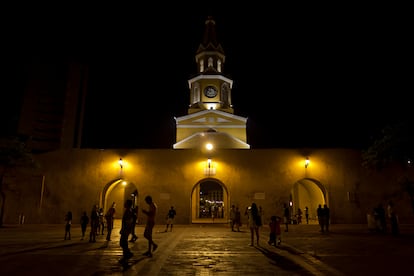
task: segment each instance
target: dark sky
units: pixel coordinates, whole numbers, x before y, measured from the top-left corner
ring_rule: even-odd
[[[247,118],[248,143],[254,148],[287,147],[361,147],[369,143],[382,127],[411,114],[412,74],[412,28],[404,7],[341,7],[272,9],[268,6],[242,10],[208,8],[204,11],[160,12],[155,9],[127,9],[92,13],[75,9],[74,13],[34,15],[25,18],[27,25],[15,18],[15,24],[21,32],[12,34],[19,40],[29,43],[20,50],[26,55],[70,56],[89,64],[90,72],[84,143],[86,147],[111,148],[171,148],[175,140],[175,117],[186,115],[189,102],[188,80],[196,73],[195,53],[203,35],[205,18],[210,14],[216,19],[217,33],[226,54],[224,73],[234,81],[232,96],[235,114]]]

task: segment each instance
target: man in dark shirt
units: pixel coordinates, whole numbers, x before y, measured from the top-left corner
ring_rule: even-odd
[[[121,263],[126,263],[128,259],[130,259],[133,255],[128,246],[128,238],[131,233],[132,233],[133,221],[132,200],[126,200],[124,204],[124,211],[122,219],[122,224],[120,232],[120,245],[122,249],[123,253],[123,257],[118,261]]]
[[[176,214],[176,211],[172,205],[170,208],[170,209],[167,214],[166,221],[166,227],[165,232],[167,232],[169,227],[170,227],[170,231],[172,232],[174,219]]]

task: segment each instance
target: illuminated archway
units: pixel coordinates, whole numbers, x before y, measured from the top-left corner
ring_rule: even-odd
[[[125,200],[132,199],[134,206],[137,202],[139,193],[137,188],[135,184],[131,182],[126,179],[118,178],[120,179],[115,179],[107,183],[103,189],[100,196],[100,205],[105,211],[111,206],[114,201],[116,205],[118,210],[122,210]],[[120,218],[121,212],[117,212],[115,216]]]
[[[193,187],[191,199],[191,211],[192,223],[226,223],[228,219],[228,207],[229,197],[227,189],[223,183],[217,179],[213,178],[207,178],[200,181]]]
[[[304,214],[305,207],[308,207],[309,213],[309,223],[317,223],[317,219],[316,210],[319,204],[323,205],[327,204],[327,191],[325,187],[322,183],[317,180],[310,178],[303,178],[294,184],[290,194],[291,206],[291,213],[293,220],[298,212],[298,207],[303,211],[302,217],[304,218]],[[305,221],[302,219],[302,223]]]

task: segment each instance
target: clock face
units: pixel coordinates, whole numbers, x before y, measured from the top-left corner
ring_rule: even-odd
[[[205,96],[210,97],[208,98],[212,98],[216,96],[217,95],[217,91],[215,87],[211,86],[207,86],[204,91]]]

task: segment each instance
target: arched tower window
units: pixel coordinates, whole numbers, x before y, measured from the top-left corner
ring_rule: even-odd
[[[201,73],[202,72],[204,71],[204,60],[200,60],[200,64],[199,62],[200,67],[199,69]]]
[[[213,67],[213,58],[210,57],[208,60],[208,67]]]
[[[191,95],[191,104],[193,104],[199,102],[201,98],[200,91],[200,87],[199,83],[194,83],[193,88]]]
[[[222,67],[221,69],[222,64],[221,60],[218,60],[217,63],[217,71],[220,72],[222,71]]]
[[[230,104],[230,99],[229,95],[230,93],[230,89],[228,83],[223,83],[221,89],[221,95],[220,99],[223,103],[223,106],[229,106]]]

